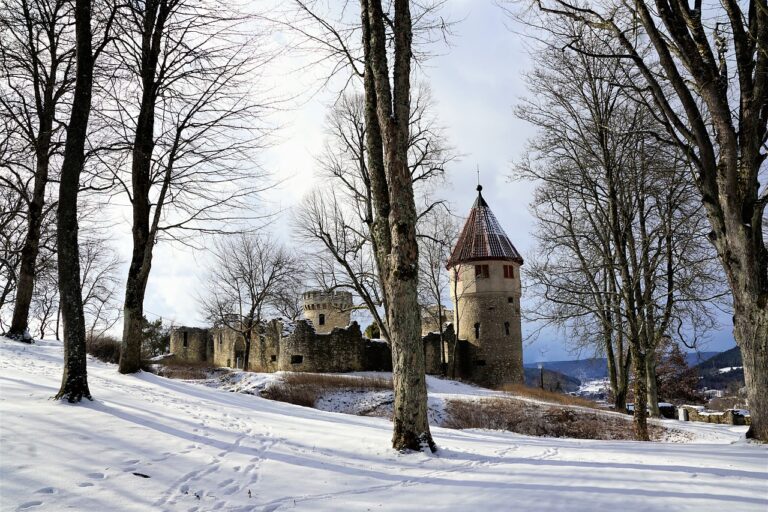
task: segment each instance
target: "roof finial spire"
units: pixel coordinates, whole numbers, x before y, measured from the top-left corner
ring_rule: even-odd
[[[482,186],[480,183],[480,177],[479,164],[476,164],[477,182],[477,186],[476,190],[480,193],[482,190]]]

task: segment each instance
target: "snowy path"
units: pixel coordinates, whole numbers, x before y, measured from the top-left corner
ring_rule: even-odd
[[[397,510],[561,510],[765,511],[768,507],[768,447],[744,444],[675,444],[587,441],[526,437],[502,432],[462,431],[435,428],[433,433],[441,449],[436,455],[416,454],[402,455],[389,450],[390,424],[383,419],[348,416],[268,401],[257,397],[168,380],[149,374],[121,377],[111,365],[90,362],[90,387],[98,401],[78,406],[49,401],[60,380],[61,348],[49,342],[27,347],[0,339],[0,510],[152,511]]]

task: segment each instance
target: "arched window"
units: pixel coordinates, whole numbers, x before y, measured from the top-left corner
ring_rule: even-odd
[[[479,339],[480,335],[480,323],[476,323],[474,324],[475,338],[478,339]]]
[[[325,325],[325,315],[323,314],[319,314],[319,325]]]
[[[505,335],[508,336],[510,335],[510,323],[511,322],[507,321],[504,323]]]

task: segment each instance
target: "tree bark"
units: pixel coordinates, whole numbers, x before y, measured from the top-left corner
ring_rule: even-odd
[[[764,308],[750,308],[737,302],[735,304],[738,314],[734,315],[735,324],[734,332],[740,343],[742,355],[749,408],[752,422],[747,436],[760,440],[768,440],[768,372],[768,350],[765,343],[768,338],[768,314]]]
[[[52,120],[46,120],[45,124],[41,126],[38,147],[36,151],[36,169],[32,199],[29,203],[28,214],[28,229],[24,244],[21,251],[21,257],[12,322],[7,336],[25,341],[31,341],[31,338],[24,339],[28,334],[28,321],[31,302],[34,290],[36,265],[39,252],[41,230],[44,213],[45,199],[45,192],[48,181],[48,168]]]
[[[650,416],[654,418],[660,418],[661,416],[660,410],[658,404],[658,392],[656,372],[656,362],[655,353],[652,352],[647,355],[645,363],[646,369],[647,391],[647,398],[649,413]]]
[[[635,428],[635,434],[638,441],[650,441],[648,430],[646,409],[647,407],[647,381],[645,360],[646,356],[642,351],[638,344],[633,344],[632,349],[632,355],[634,370],[634,407],[633,416]]]
[[[78,238],[77,201],[80,174],[84,165],[85,155],[84,151],[91,105],[94,59],[92,52],[91,11],[91,0],[75,0],[76,57],[76,81],[60,178],[57,227],[58,272],[61,310],[64,326],[64,368],[61,387],[54,399],[66,399],[70,402],[79,402],[83,397],[91,399],[87,378],[85,331],[80,274]]]
[[[393,88],[390,87],[383,11],[380,0],[361,0],[363,39],[366,67],[364,78],[366,97],[366,119],[368,123],[368,142],[375,142],[369,149],[370,169],[374,203],[377,214],[375,234],[387,305],[387,320],[392,350],[395,403],[393,417],[394,428],[392,444],[396,450],[435,450],[428,423],[424,356],[421,338],[421,318],[417,295],[418,273],[418,246],[416,240],[416,214],[412,183],[407,160],[410,109],[411,20],[408,0],[395,0]],[[382,144],[375,144],[377,136]]]

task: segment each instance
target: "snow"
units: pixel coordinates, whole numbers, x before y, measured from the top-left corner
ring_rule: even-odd
[[[743,366],[735,366],[731,367],[726,367],[718,369],[718,373],[723,374],[738,370],[743,369]]]
[[[0,339],[0,511],[175,511],[378,510],[469,511],[522,509],[584,511],[620,509],[625,512],[640,510],[715,510],[764,511],[768,506],[768,446],[745,443],[743,427],[688,423],[697,434],[697,444],[684,444],[592,441],[530,437],[495,431],[432,429],[440,450],[435,454],[401,454],[389,449],[391,425],[386,419],[346,415],[269,401],[252,395],[162,378],[151,374],[119,375],[114,366],[89,360],[89,382],[96,401],[75,405],[48,400],[58,388],[61,375],[62,346],[52,341],[28,345]],[[432,394],[483,394],[480,388],[430,379]],[[269,383],[266,378],[237,377],[245,392]]]

